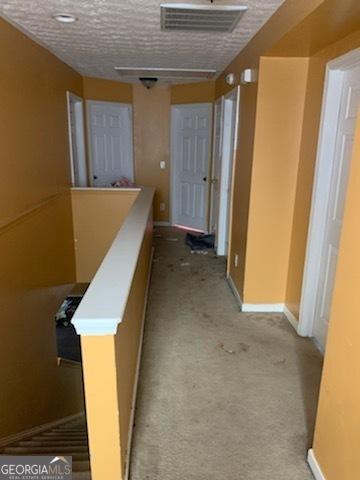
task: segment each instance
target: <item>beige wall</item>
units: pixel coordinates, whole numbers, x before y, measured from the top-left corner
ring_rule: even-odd
[[[77,282],[82,283],[90,282],[95,274],[138,195],[138,191],[114,189],[72,189],[71,194],[73,217],[74,240],[76,261],[76,278]]]
[[[142,324],[145,305],[147,283],[150,265],[152,245],[152,222],[149,218],[148,227],[143,242],[123,321],[119,326],[116,336],[85,336],[81,338],[83,357],[84,381],[85,386],[92,476],[92,480],[113,479],[124,479],[126,464],[131,415],[133,404],[133,397],[139,347],[141,338]]]
[[[157,85],[153,88],[149,90],[140,85],[134,85],[134,143],[135,165],[135,174],[136,182],[141,185],[156,187],[154,206],[154,220],[161,221],[169,221],[169,172],[170,150],[170,87]],[[160,169],[160,161],[166,161],[166,169]],[[165,202],[165,210],[160,212],[160,203]]]
[[[0,121],[2,130],[0,192],[1,197],[0,226],[0,249],[1,253],[0,290],[1,319],[0,354],[2,377],[0,397],[0,438],[81,411],[83,407],[81,370],[57,366],[57,357],[54,316],[75,279],[71,206],[68,190],[70,177],[68,151],[66,89],[82,94],[81,77],[51,54],[0,18],[0,60],[4,67],[0,76],[1,98]]]

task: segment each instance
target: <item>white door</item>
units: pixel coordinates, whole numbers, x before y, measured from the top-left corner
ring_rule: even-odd
[[[132,105],[107,102],[87,101],[88,111],[89,139],[92,172],[92,185],[95,187],[103,187],[110,186],[111,183],[123,177],[132,181],[134,176],[133,171],[133,148],[132,125]]]
[[[172,107],[172,134],[171,151],[172,187],[172,223],[203,231],[207,231],[209,157],[210,157],[212,108],[212,104],[194,104],[192,105],[181,105]]]
[[[215,102],[214,109],[214,124],[213,147],[212,169],[211,180],[211,202],[210,225],[210,232],[215,234],[215,246],[217,246],[217,237],[219,217],[220,195],[221,158],[222,140],[222,127],[223,105],[223,101],[221,97]]]
[[[219,215],[217,239],[217,254],[226,256],[228,251],[229,237],[231,200],[232,180],[237,123],[238,88],[224,97],[223,106],[223,129],[222,138],[221,161],[220,194]]]
[[[345,201],[356,120],[360,104],[360,68],[359,66],[343,73],[343,80],[334,151],[334,156],[330,180],[330,186],[323,242],[320,260],[319,278],[316,299],[313,335],[321,348],[325,348],[332,297],[337,263],[341,230],[343,219]]]

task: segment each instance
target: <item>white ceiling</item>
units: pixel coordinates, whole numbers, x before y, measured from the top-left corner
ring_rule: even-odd
[[[160,3],[169,3],[168,0],[0,0],[0,14],[21,28],[84,76],[88,76],[119,80],[119,75],[114,71],[114,67],[151,67],[197,69],[216,69],[218,75],[247,43],[275,11],[286,0],[213,0],[216,5],[246,5],[248,9],[233,32],[224,34],[216,33],[161,31],[160,26]],[[56,13],[68,13],[78,17],[78,21],[72,24],[60,24],[51,17]],[[209,0],[188,0],[187,3],[210,5]],[[171,3],[181,3],[179,0]]]

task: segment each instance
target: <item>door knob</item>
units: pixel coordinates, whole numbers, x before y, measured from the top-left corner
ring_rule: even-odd
[[[93,177],[94,180],[98,179],[98,178],[95,174]]]
[[[203,181],[207,181],[207,177],[203,177]]]

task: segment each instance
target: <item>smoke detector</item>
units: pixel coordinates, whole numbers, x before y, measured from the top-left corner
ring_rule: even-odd
[[[232,32],[247,9],[247,7],[238,5],[201,5],[181,3],[167,3],[160,5],[161,13],[161,26],[162,30],[168,30],[208,32],[228,33]]]

